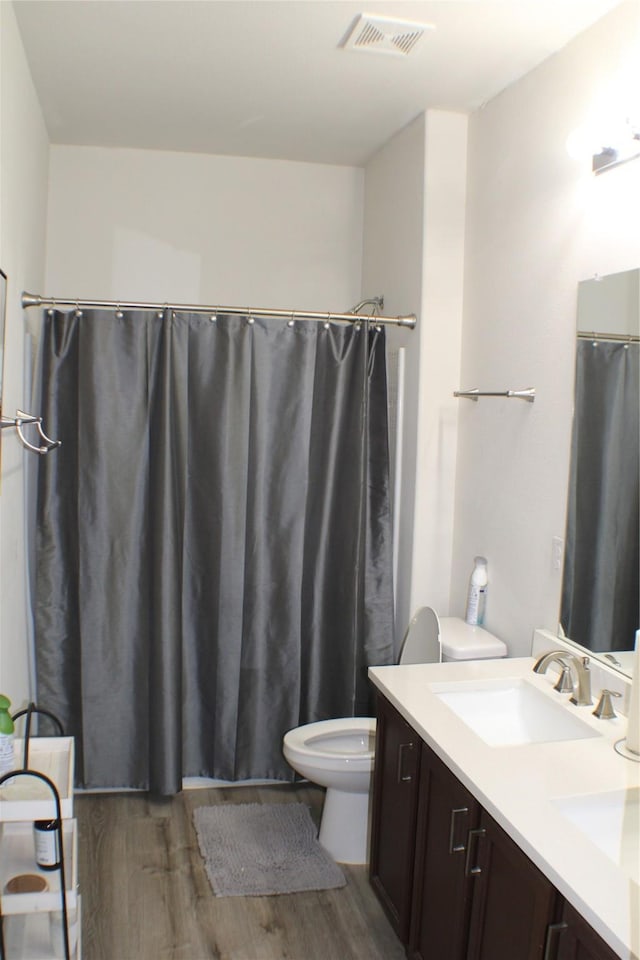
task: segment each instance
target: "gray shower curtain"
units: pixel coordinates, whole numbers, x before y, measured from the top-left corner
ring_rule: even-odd
[[[565,635],[595,652],[633,649],[636,629],[640,626],[639,611],[640,592],[639,513],[640,468],[639,438],[640,393],[639,389],[640,345],[620,342],[577,340],[576,395],[573,432],[565,562],[560,619]]]
[[[280,752],[283,732],[304,722],[369,712],[368,665],[391,662],[393,653],[390,523],[384,330],[335,325],[167,312],[51,311],[45,315],[42,356],[43,417],[50,433],[64,442],[57,454],[41,459],[38,488],[35,615],[38,701],[58,715],[77,740],[79,782],[87,787],[136,787],[167,795],[180,790],[182,777],[201,775],[231,780],[293,777]]]

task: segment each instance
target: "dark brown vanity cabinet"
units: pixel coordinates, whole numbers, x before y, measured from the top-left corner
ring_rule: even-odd
[[[422,748],[412,914],[408,953],[412,960],[446,957],[452,960],[535,960],[543,957],[548,926],[554,920],[557,896],[555,889],[490,816],[480,806],[473,796],[424,743]]]
[[[384,697],[379,697],[378,702],[372,814],[372,844],[370,860],[370,876],[371,882],[400,940],[405,944],[408,940],[412,893],[421,739]]]
[[[618,956],[611,949],[573,907],[565,901],[563,905],[561,921],[551,930],[548,956],[544,960],[619,960]]]
[[[551,883],[383,696],[379,696],[372,827],[371,882],[411,960],[619,960],[593,930],[563,899]]]
[[[547,939],[557,911],[558,897],[556,889],[502,829],[486,812],[482,811],[476,841],[472,834],[469,841],[470,864],[467,875],[473,888],[466,960],[541,960],[545,955]]]
[[[472,795],[426,745],[422,743],[419,790],[418,819],[415,850],[415,868],[408,955],[414,960],[442,957],[459,960],[466,956],[467,935],[472,888],[467,877],[478,834],[480,806]]]

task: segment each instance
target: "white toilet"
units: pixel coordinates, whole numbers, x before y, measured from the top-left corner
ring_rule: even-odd
[[[289,731],[284,735],[283,754],[290,766],[305,779],[327,788],[318,840],[337,861],[355,864],[367,863],[369,797],[375,746],[375,718],[341,718],[310,723]],[[508,654],[503,642],[482,628],[469,626],[463,620],[453,617],[439,619],[431,607],[422,607],[412,619],[405,635],[399,658],[400,664],[431,663],[443,661],[502,658]]]

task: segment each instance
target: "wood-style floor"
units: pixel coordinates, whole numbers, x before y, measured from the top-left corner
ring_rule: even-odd
[[[365,866],[343,866],[348,881],[345,888],[280,896],[216,898],[212,893],[200,855],[192,819],[193,808],[202,804],[299,801],[310,806],[314,819],[319,822],[323,793],[319,788],[303,784],[260,787],[233,787],[186,791],[169,801],[155,801],[142,794],[80,795],[75,802],[79,828],[79,875],[83,905],[82,960],[302,960],[404,960],[405,954],[371,890]]]

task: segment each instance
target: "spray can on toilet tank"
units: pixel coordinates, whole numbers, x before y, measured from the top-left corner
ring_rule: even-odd
[[[474,559],[474,566],[469,583],[465,620],[467,624],[474,626],[482,626],[485,618],[486,598],[488,581],[487,558],[477,555]]]

